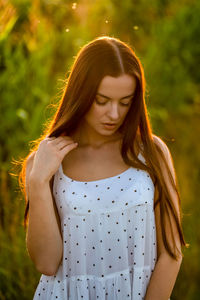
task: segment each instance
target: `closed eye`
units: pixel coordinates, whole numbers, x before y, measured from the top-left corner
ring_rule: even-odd
[[[128,103],[120,103],[120,105],[124,106],[128,106],[132,103],[130,102]]]
[[[96,98],[95,97],[95,102],[99,105],[103,105],[107,104],[108,101],[100,102],[102,101],[100,101]],[[129,106],[131,103],[131,101],[130,101],[127,103],[120,102],[120,105],[125,106]]]

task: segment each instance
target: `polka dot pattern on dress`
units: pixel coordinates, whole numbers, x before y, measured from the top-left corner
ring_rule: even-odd
[[[154,185],[148,173],[131,167],[117,176],[98,180],[85,182],[73,180],[63,173],[62,164],[55,175],[53,190],[61,222],[63,241],[63,259],[55,275],[51,276],[42,275],[34,296],[34,300],[43,299],[65,299],[76,300],[83,299],[87,300],[100,299],[114,300],[121,299],[143,300],[157,258],[155,220],[153,207]]]

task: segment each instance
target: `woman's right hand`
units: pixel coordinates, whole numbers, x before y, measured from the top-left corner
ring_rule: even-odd
[[[76,143],[68,136],[60,136],[58,137],[50,137],[52,138],[47,137],[43,140],[40,143],[38,149],[35,154],[32,168],[31,173],[30,175],[39,180],[43,182],[49,182],[52,177],[56,172],[61,164],[63,159],[69,152],[77,147],[78,143]]]

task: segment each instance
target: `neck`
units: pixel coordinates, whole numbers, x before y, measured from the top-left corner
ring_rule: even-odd
[[[100,134],[86,124],[84,123],[79,126],[76,131],[72,134],[72,139],[73,137],[74,141],[78,142],[79,146],[83,147],[100,148],[105,144],[114,142],[115,141],[119,140],[123,137],[122,136],[119,132],[117,132],[109,136],[105,136]]]

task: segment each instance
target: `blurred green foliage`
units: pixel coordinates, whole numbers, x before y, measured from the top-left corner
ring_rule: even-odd
[[[200,74],[199,70],[200,56],[200,28],[199,24],[200,14],[200,2],[196,0],[175,1],[171,0],[140,1],[124,0],[81,0],[73,3],[67,0],[11,0],[3,0],[0,4],[0,112],[1,116],[0,137],[0,187],[0,299],[32,299],[40,276],[27,254],[25,243],[25,232],[23,228],[24,199],[20,196],[17,179],[10,175],[13,171],[11,161],[20,159],[28,154],[31,141],[39,137],[45,123],[54,112],[61,95],[65,80],[69,73],[72,62],[80,47],[94,38],[101,35],[115,36],[128,43],[136,52],[144,67],[147,87],[146,98],[150,119],[154,132],[163,138],[171,151],[178,179],[183,209],[183,224],[186,240],[191,246],[186,252],[171,299],[200,300],[200,288],[198,284],[200,276],[200,255],[199,250],[200,234],[198,230],[200,223],[199,215],[200,211],[199,197],[200,165],[200,128],[199,124],[200,108]]]

